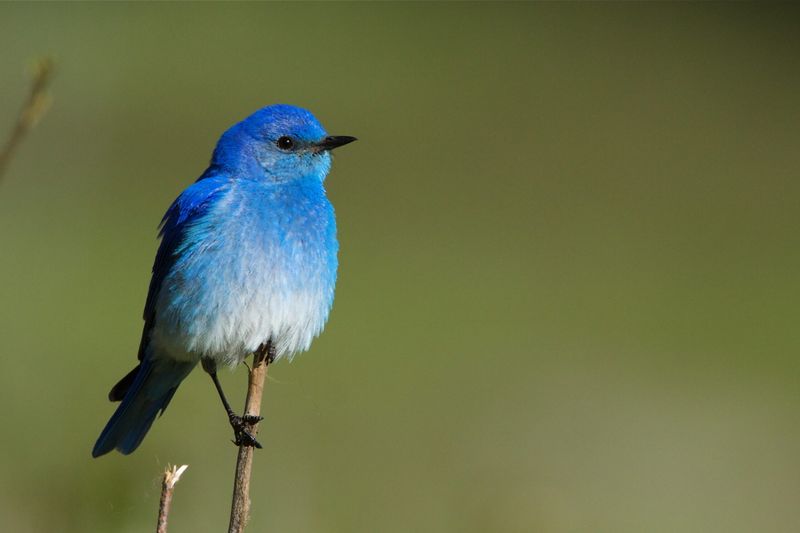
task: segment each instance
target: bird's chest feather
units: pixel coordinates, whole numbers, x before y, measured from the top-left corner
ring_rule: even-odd
[[[313,338],[321,332],[332,303],[336,274],[338,249],[333,211],[320,184],[300,184],[266,187],[255,184],[243,184],[226,194],[188,229],[177,260],[161,291],[158,308],[158,326],[166,318],[160,337],[188,355],[214,357],[222,362],[236,363],[270,338],[276,344],[278,355],[288,355],[307,349]]]

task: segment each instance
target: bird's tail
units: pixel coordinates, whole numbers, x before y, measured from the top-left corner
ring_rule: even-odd
[[[121,386],[127,388],[119,406],[100,435],[92,451],[93,457],[98,457],[107,453],[116,448],[123,454],[129,454],[137,448],[150,428],[159,411],[163,413],[179,385],[195,366],[196,362],[180,362],[165,358],[152,359],[145,357],[138,367],[127,376],[114,388],[109,396],[113,400],[119,395]]]

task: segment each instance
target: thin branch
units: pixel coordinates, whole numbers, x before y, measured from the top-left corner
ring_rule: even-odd
[[[240,444],[238,453],[229,526],[229,533],[242,533],[249,519],[250,505],[250,498],[249,493],[254,447]],[[261,402],[268,364],[274,359],[274,348],[271,342],[264,345],[254,354],[253,365],[249,370],[248,389],[244,414],[256,416],[260,415]],[[258,423],[254,423],[248,430],[256,436],[258,429]]]
[[[188,464],[179,467],[175,466],[168,466],[164,474],[162,481],[162,485],[156,533],[167,533],[167,522],[175,485],[179,480],[184,471],[188,468]]]
[[[21,109],[15,126],[5,144],[0,150],[0,180],[21,142],[29,131],[40,121],[49,108],[52,101],[47,89],[52,79],[55,64],[51,58],[46,57],[38,60],[34,66],[33,77],[28,96]]]

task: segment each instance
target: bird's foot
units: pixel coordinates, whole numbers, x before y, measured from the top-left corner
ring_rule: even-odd
[[[262,446],[251,432],[253,428],[252,426],[263,420],[264,417],[246,414],[242,416],[234,415],[229,416],[229,421],[234,431],[234,439],[232,442],[237,446],[249,446],[261,449]]]

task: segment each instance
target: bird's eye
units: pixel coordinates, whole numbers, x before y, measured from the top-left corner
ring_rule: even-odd
[[[284,150],[291,150],[294,146],[294,142],[292,138],[288,136],[282,136],[277,140],[276,144],[279,149]]]

